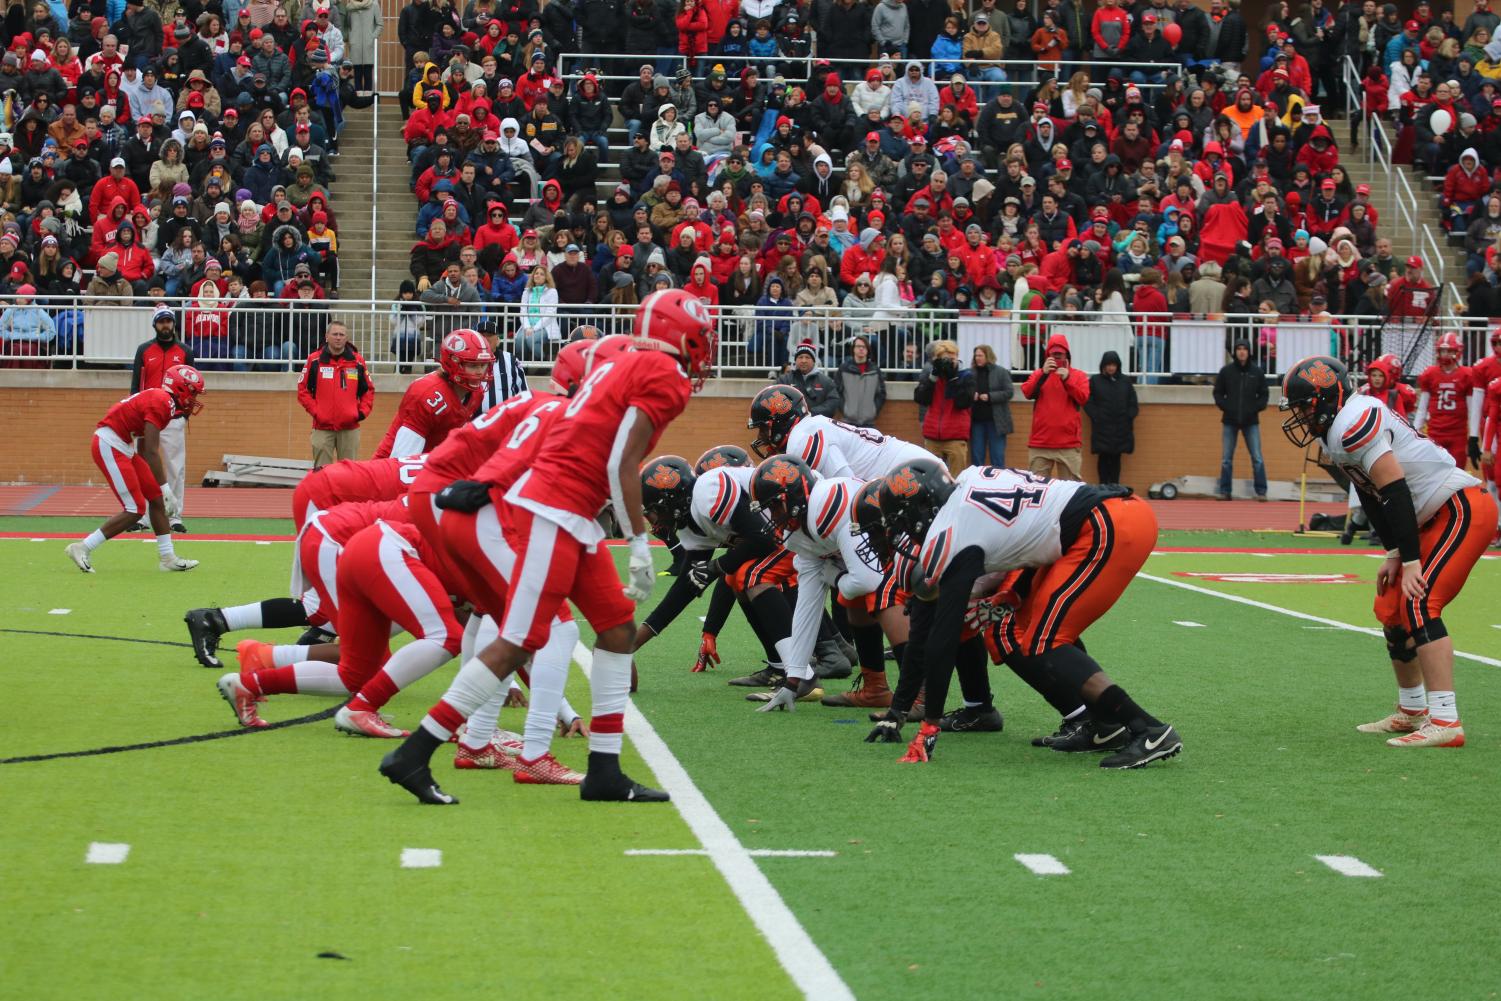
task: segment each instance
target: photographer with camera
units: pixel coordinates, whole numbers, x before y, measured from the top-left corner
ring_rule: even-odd
[[[914,400],[926,410],[922,423],[925,447],[946,464],[951,475],[956,476],[968,465],[968,445],[971,428],[970,412],[974,399],[975,389],[971,371],[960,369],[958,344],[951,340],[940,340],[932,343],[930,350],[931,361],[925,366],[914,391]]]
[[[1029,438],[1029,467],[1031,472],[1056,479],[1081,480],[1082,446],[1080,408],[1090,398],[1090,384],[1087,374],[1072,367],[1070,350],[1066,337],[1055,333],[1047,340],[1045,361],[1022,385],[1023,396],[1034,402],[1031,431]]]

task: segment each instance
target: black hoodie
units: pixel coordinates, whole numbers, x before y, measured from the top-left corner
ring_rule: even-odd
[[[1259,413],[1268,406],[1269,392],[1264,371],[1255,361],[1250,342],[1244,338],[1234,341],[1231,361],[1222,368],[1216,377],[1213,394],[1216,405],[1222,412],[1222,424],[1238,427],[1246,427],[1259,423]],[[1241,347],[1247,348],[1246,362],[1242,363],[1234,355],[1234,351]]]
[[[1114,351],[1107,351],[1101,357],[1100,372],[1090,377],[1090,395],[1083,408],[1091,421],[1091,449],[1096,454],[1131,454],[1134,450],[1134,424],[1139,408],[1133,380],[1122,371],[1120,355]],[[1105,365],[1115,363],[1116,371],[1114,375],[1105,374]]]

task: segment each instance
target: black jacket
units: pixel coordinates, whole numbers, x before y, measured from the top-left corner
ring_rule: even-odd
[[[842,400],[838,383],[821,369],[816,366],[805,375],[797,370],[795,366],[776,379],[778,384],[789,385],[801,391],[806,399],[810,414],[818,416],[836,417],[842,405]]]
[[[1222,411],[1222,424],[1238,427],[1246,427],[1259,423],[1259,413],[1268,406],[1269,392],[1264,371],[1249,354],[1244,365],[1234,360],[1224,366],[1216,377],[1213,393],[1216,406]],[[1245,346],[1249,351],[1250,343],[1245,340],[1237,340],[1234,348]]]
[[[1139,411],[1134,381],[1121,370],[1121,359],[1115,351],[1106,351],[1101,358],[1101,372],[1090,377],[1090,395],[1083,408],[1091,421],[1091,450],[1096,454],[1131,454],[1134,450],[1134,421]],[[1104,366],[1112,361],[1118,367],[1114,376],[1104,375]]]

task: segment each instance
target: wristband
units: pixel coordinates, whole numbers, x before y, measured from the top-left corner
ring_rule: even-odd
[[[1394,548],[1386,550],[1385,558],[1389,560],[1396,559],[1400,559],[1400,551]]]

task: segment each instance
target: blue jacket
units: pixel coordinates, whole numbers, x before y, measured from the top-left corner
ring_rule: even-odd
[[[22,306],[17,305],[5,309],[0,315],[0,339],[21,341],[52,342],[57,336],[56,326],[51,316],[39,307],[30,305]]]
[[[946,80],[954,74],[962,71],[962,65],[959,61],[963,56],[962,37],[951,38],[941,32],[932,44],[931,53],[933,61],[933,80]],[[905,115],[906,108],[898,109]]]

